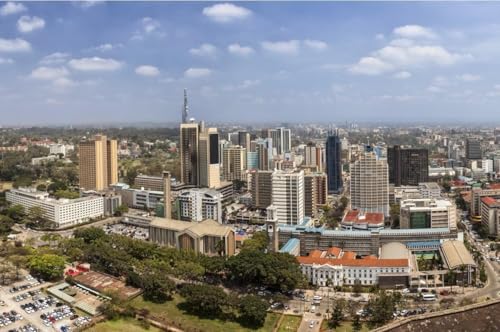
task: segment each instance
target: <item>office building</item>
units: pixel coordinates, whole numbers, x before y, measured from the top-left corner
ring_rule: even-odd
[[[178,215],[180,220],[187,221],[194,221],[199,222],[208,219],[212,219],[222,224],[222,194],[215,190],[206,188],[193,188],[182,192],[176,199],[176,205],[178,208]]]
[[[194,123],[182,123],[180,127],[180,148],[181,170],[181,182],[190,185],[199,186],[199,160],[198,151],[199,133],[200,129],[198,124]]]
[[[248,153],[250,150],[250,135],[248,132],[244,131],[239,131],[238,134],[238,144],[236,145],[239,145],[246,149]]]
[[[351,208],[360,210],[365,213],[370,212],[380,212],[387,216],[389,215],[389,194],[388,171],[388,166],[386,160],[378,160],[373,152],[367,152],[360,155],[360,159],[351,164],[351,182],[350,186],[351,196]]]
[[[329,193],[340,193],[343,187],[342,170],[342,161],[341,156],[342,152],[340,139],[336,133],[328,136],[326,143],[326,165],[328,180],[328,189]]]
[[[350,210],[352,211],[347,211],[342,220],[341,225],[341,229],[346,230],[363,231],[370,230],[380,230],[384,229],[384,225],[385,217],[383,213],[363,213],[358,210]]]
[[[437,183],[433,182],[427,182],[423,183],[419,183],[418,186],[418,190],[421,197],[422,198],[433,198],[437,199],[441,197],[441,188]]]
[[[250,173],[251,178],[250,183],[250,191],[252,198],[252,205],[257,208],[261,209],[265,209],[272,204],[272,177],[273,171],[265,171],[261,170],[255,171],[255,170]]]
[[[466,159],[469,160],[477,160],[482,159],[482,155],[481,144],[480,140],[470,138],[466,140],[466,147],[465,145],[466,153]]]
[[[153,243],[172,248],[200,253],[204,255],[213,256],[221,255],[226,256],[230,256],[235,254],[235,234],[233,228],[221,225],[215,221],[210,219],[199,222],[189,222],[171,219],[161,218],[154,218],[149,225],[149,240]]]
[[[134,182],[134,187],[139,188],[143,188],[147,190],[158,191],[163,191],[164,189],[164,180],[162,176],[152,176],[140,174],[135,177]]]
[[[241,181],[246,181],[246,171],[247,167],[246,163],[247,159],[246,153],[246,149],[238,145],[234,146],[229,146],[224,149],[223,154],[223,169],[222,176],[223,180],[228,181],[240,180]]]
[[[314,168],[316,172],[323,172],[324,164],[324,149],[320,145],[312,143],[308,143],[304,148],[304,158],[303,165],[307,167]]]
[[[327,176],[323,173],[316,172],[314,173],[306,173],[304,176],[304,202],[305,216],[314,218],[318,217],[318,209],[323,206],[327,203]]]
[[[219,148],[219,135],[216,128],[208,128],[200,132],[198,146],[199,151],[198,155],[199,175],[199,186],[202,187],[214,188],[220,186],[220,175]]]
[[[66,227],[89,221],[92,219],[103,217],[105,213],[104,198],[99,196],[88,196],[75,199],[57,199],[51,198],[47,192],[40,192],[30,188],[22,188],[18,189],[12,189],[6,193],[6,201],[13,205],[22,205],[26,211],[33,207],[40,207],[43,211],[43,217],[47,220],[54,223],[57,228]]]
[[[273,158],[273,150],[272,141],[271,137],[266,139],[261,139],[256,141],[256,150],[258,161],[258,169],[263,170],[269,170],[270,168],[270,163],[272,162]]]
[[[487,196],[481,198],[481,224],[487,227],[489,235],[495,237],[500,236],[500,199],[492,197]]]
[[[258,153],[254,151],[255,152],[248,152],[247,150],[247,169],[250,170],[254,170],[259,169],[259,164]]]
[[[106,136],[102,135],[96,135],[93,139],[79,142],[79,174],[80,188],[87,190],[103,190],[109,187],[110,185],[118,182],[118,169],[117,144],[117,140],[108,140]]]
[[[265,132],[267,136],[263,136],[267,138],[268,137],[272,139],[273,144],[273,148],[277,155],[283,155],[291,151],[291,130],[281,127],[282,128],[270,129]]]
[[[387,162],[389,166],[389,183],[393,184],[397,187],[402,186],[416,186],[420,183],[429,181],[428,149],[402,149],[400,146],[396,145],[387,149]]]
[[[288,224],[297,224],[303,221],[305,215],[304,204],[304,172],[285,171],[275,170],[272,175],[272,205],[276,208],[278,220]]]
[[[454,203],[445,199],[424,198],[422,199],[409,199],[401,201],[400,206],[400,229],[407,229],[438,228],[448,228],[453,231],[455,231],[457,227],[457,210]]]

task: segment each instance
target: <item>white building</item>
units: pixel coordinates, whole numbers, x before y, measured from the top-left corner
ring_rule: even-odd
[[[181,192],[177,197],[179,219],[186,221],[194,221],[199,222],[207,219],[211,219],[222,223],[222,194],[216,190],[204,188],[194,188]]]
[[[431,182],[426,182],[424,183],[419,183],[418,187],[419,191],[420,194],[422,198],[440,198],[441,196],[441,188],[437,183]]]
[[[59,159],[59,156],[55,155],[51,155],[47,156],[34,158],[31,159],[31,164],[34,166],[43,165],[49,162],[55,161]]]
[[[378,160],[375,153],[371,152],[361,154],[360,159],[351,164],[351,181],[350,185],[351,197],[351,208],[360,210],[363,212],[380,212],[387,216],[389,215],[389,190],[388,167],[387,160]]]
[[[164,192],[162,191],[144,190],[144,188],[139,189],[130,189],[132,192],[132,205],[134,208],[138,208],[155,209],[159,203],[163,200],[164,196]]]
[[[424,198],[420,199],[410,199],[401,201],[400,208],[400,229],[431,228],[448,228],[451,230],[456,230],[457,224],[457,210],[454,203],[446,199]]]
[[[301,222],[305,216],[304,199],[304,171],[298,171],[300,172],[276,170],[272,175],[272,205],[276,206],[279,223],[296,224]]]
[[[38,206],[42,208],[44,212],[44,218],[54,223],[59,227],[65,227],[88,221],[94,218],[98,218],[104,216],[105,211],[104,206],[104,197],[91,196],[74,199],[58,199],[50,198],[48,193],[44,192],[40,192],[30,188],[22,188],[20,189],[12,189],[6,193],[6,200],[13,205],[22,205],[27,212],[32,207]]]
[[[51,155],[55,155],[62,154],[64,158],[68,152],[74,150],[74,146],[73,145],[57,144],[50,144],[49,147],[49,154]]]

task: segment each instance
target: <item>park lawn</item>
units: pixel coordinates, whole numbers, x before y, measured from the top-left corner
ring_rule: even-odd
[[[301,316],[285,315],[279,327],[278,332],[296,332],[301,324],[302,318]]]
[[[133,319],[117,319],[119,320],[107,321],[99,323],[92,327],[91,327],[85,331],[92,332],[125,332],[123,331],[132,332],[146,332],[144,331],[153,332],[161,332],[158,328],[151,326],[147,329],[141,327],[137,321]]]
[[[257,332],[271,332],[279,319],[279,315],[274,313],[268,313],[264,326],[256,330],[243,327],[236,322],[229,321],[225,321],[218,319],[201,318],[197,316],[188,314],[176,306],[183,301],[182,297],[176,293],[173,299],[162,304],[158,304],[146,301],[140,296],[132,300],[130,304],[137,309],[144,308],[148,309],[151,316],[163,317],[168,320],[174,321],[179,328],[184,329],[195,329],[207,332],[220,332],[224,331],[237,332],[248,332],[252,331]]]
[[[340,332],[352,332],[352,326],[350,321],[346,321],[342,322],[340,326],[333,330],[328,327],[328,321],[324,319],[321,325],[321,332],[331,331]],[[361,329],[360,332],[366,332],[370,331],[370,330],[366,324],[363,324]]]

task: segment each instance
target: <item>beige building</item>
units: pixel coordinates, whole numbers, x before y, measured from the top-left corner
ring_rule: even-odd
[[[250,190],[252,197],[252,205],[257,208],[261,209],[265,209],[272,204],[272,177],[273,171],[269,171],[259,170],[257,171],[255,170],[250,173],[251,178],[250,183]]]
[[[197,252],[202,254],[214,256],[221,252],[226,256],[230,256],[235,254],[235,234],[232,228],[221,225],[215,221],[208,219],[201,222],[190,222],[171,219],[160,218],[156,218],[151,221],[149,229],[150,241],[157,244],[169,247]]]
[[[163,191],[164,189],[164,180],[163,176],[152,176],[140,174],[135,177],[134,182],[134,187],[137,188],[144,188],[145,190],[158,191]]]
[[[317,209],[327,203],[327,175],[324,173],[308,173],[304,175],[304,186],[305,190],[304,195],[305,202],[304,206],[305,210],[305,216],[312,217],[318,217]]]
[[[199,137],[199,142],[198,146],[199,152],[198,156],[199,168],[199,186],[202,187],[214,188],[220,186],[220,176],[219,153],[219,135],[216,128],[208,128],[200,132]]]
[[[276,208],[278,220],[280,223],[293,224],[300,224],[303,220],[305,215],[304,204],[304,172],[285,171],[275,170],[272,175],[272,205]]]
[[[361,154],[360,159],[351,164],[351,181],[350,185],[351,197],[351,208],[360,210],[363,212],[380,212],[387,216],[389,215],[389,192],[388,169],[388,165],[386,160],[378,160],[374,152],[368,152]]]
[[[238,180],[245,181],[246,179],[246,174],[245,174],[247,167],[246,149],[238,145],[228,146],[229,147],[224,148],[223,155],[223,172],[222,176],[223,180],[228,181]]]
[[[455,231],[457,227],[457,210],[454,203],[445,199],[424,198],[422,199],[412,199],[402,200],[400,204],[400,229],[433,228],[446,228]]]
[[[93,139],[80,142],[79,147],[79,171],[80,187],[86,190],[103,190],[118,182],[118,169],[117,146],[117,141],[107,139],[107,137],[103,135],[96,135]]]

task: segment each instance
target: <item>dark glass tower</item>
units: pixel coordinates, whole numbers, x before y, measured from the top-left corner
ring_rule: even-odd
[[[341,150],[341,142],[339,137],[337,133],[333,133],[328,136],[326,143],[326,158],[328,182],[328,193],[338,193],[342,190],[343,186],[342,173]]]
[[[402,149],[397,145],[394,146],[387,149],[387,160],[389,168],[389,183],[393,184],[397,187],[402,186],[416,186],[420,183],[429,181],[428,174],[428,149]]]

